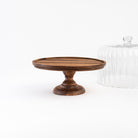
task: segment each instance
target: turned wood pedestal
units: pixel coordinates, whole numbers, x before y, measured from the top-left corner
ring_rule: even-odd
[[[59,71],[63,71],[64,75],[65,75],[65,79],[62,84],[54,88],[53,92],[56,94],[61,95],[77,95],[82,94],[86,91],[85,90],[82,86],[77,84],[73,79],[73,77],[76,71],[87,71],[101,69],[104,67],[105,63],[106,62],[101,60],[89,58],[75,57],[52,57],[50,58],[45,58],[34,60],[33,63],[34,66],[41,69],[52,70]]]

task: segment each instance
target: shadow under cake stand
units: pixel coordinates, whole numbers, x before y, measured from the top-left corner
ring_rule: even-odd
[[[83,94],[85,91],[85,89],[81,86],[76,83],[73,79],[73,77],[76,71],[87,71],[101,69],[105,66],[105,61],[100,60],[91,58],[75,57],[51,57],[49,58],[45,58],[37,59],[33,61],[33,64],[36,68],[48,70],[63,71],[64,75],[65,75],[65,79],[62,84],[56,87],[55,88],[53,91],[55,94],[62,95],[76,95]]]

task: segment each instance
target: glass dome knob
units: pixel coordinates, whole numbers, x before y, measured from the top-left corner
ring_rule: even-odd
[[[133,38],[132,36],[125,36],[124,38],[123,36],[124,45],[131,45],[131,42]]]

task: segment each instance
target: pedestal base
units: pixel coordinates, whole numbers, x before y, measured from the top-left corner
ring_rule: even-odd
[[[65,95],[69,96],[78,95],[85,93],[85,89],[81,86],[76,84],[77,85],[69,86],[65,86],[61,84],[62,85],[60,85],[56,87],[55,88],[53,91],[55,94],[60,95]]]
[[[76,83],[73,79],[73,77],[75,73],[75,71],[63,71],[63,72],[65,76],[65,81],[60,85],[56,87],[55,88],[53,91],[55,94],[60,95],[69,95],[67,96],[79,95],[85,93],[85,89],[81,86],[77,84]]]

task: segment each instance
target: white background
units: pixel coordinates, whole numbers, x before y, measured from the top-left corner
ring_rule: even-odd
[[[32,60],[37,58],[55,56],[72,56],[97,57],[98,48],[106,44],[115,44],[122,43],[122,37],[128,35],[132,35],[134,39],[133,42],[138,44],[138,0],[0,0],[0,138],[93,138],[138,138],[138,89],[125,89],[113,88],[101,86],[96,83],[96,74],[98,71],[79,72],[75,74],[75,79],[77,82],[85,87],[86,91],[85,95],[67,97],[54,95],[52,92],[53,88],[64,80],[64,76],[61,72],[40,70],[33,67]]]

